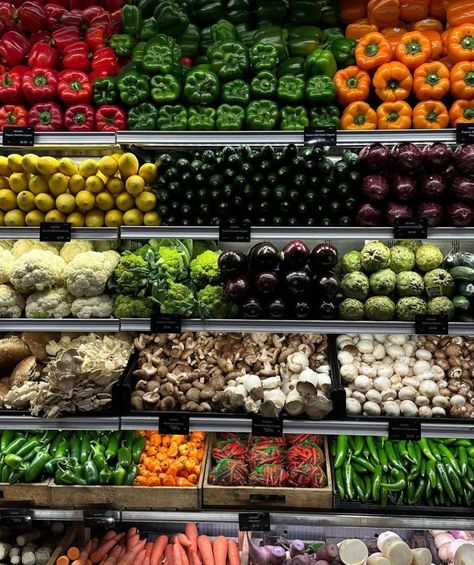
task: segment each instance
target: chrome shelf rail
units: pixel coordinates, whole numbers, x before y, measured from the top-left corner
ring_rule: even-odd
[[[82,228],[71,228],[71,239],[97,240],[119,240],[119,229],[111,227],[93,228],[84,227]],[[11,240],[26,239],[39,239],[40,235],[40,227],[12,227],[0,226],[0,240],[5,239]]]
[[[90,132],[35,132],[34,140],[35,146],[116,146],[116,134],[113,132],[104,132],[92,131]],[[3,134],[0,134],[0,141],[3,151],[10,151],[14,148],[10,146],[3,146]]]
[[[17,332],[26,331],[49,331],[86,332],[116,332],[120,331],[120,319],[79,319],[75,318],[55,319],[25,318],[0,318],[0,332],[7,331],[13,331]]]
[[[93,430],[116,431],[120,429],[120,416],[101,416],[65,417],[53,419],[48,419],[40,417],[15,415],[9,415],[4,413],[0,415],[0,429],[29,430],[35,429],[44,430]]]

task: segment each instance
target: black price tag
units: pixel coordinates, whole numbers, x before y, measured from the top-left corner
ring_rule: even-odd
[[[224,222],[219,225],[219,242],[241,242],[246,243],[251,241],[251,226],[249,223],[237,224],[229,224]]]
[[[24,509],[6,509],[4,510],[0,510],[0,521],[8,522],[9,525],[22,525],[20,526],[30,525],[32,522],[32,514],[30,510]]]
[[[239,531],[270,531],[270,514],[267,512],[262,512],[260,513],[239,513]]]
[[[264,417],[260,415],[252,415],[252,435],[259,437],[283,437],[283,418],[278,418]]]
[[[182,319],[180,315],[174,314],[166,314],[158,312],[154,312],[151,316],[150,321],[150,331],[153,333],[164,333],[181,334],[181,327]]]
[[[427,239],[427,222],[425,218],[419,218],[417,219],[398,219],[394,228],[394,237],[397,239]]]
[[[101,527],[109,529],[115,527],[115,515],[114,511],[110,510],[94,509],[89,510],[83,510],[83,518],[84,524],[88,527]]]
[[[306,127],[304,130],[304,145],[327,146],[337,146],[337,128],[333,126],[328,126],[326,127]]]
[[[474,144],[474,124],[470,123],[459,123],[456,127],[456,144]]]
[[[421,334],[448,335],[449,331],[448,326],[448,317],[445,315],[416,315],[415,320],[415,334]]]
[[[404,418],[403,420],[389,420],[389,427],[388,431],[389,439],[395,441],[404,440],[419,441],[421,438],[421,422],[416,420],[412,420]]]
[[[27,126],[5,126],[3,130],[3,146],[34,146],[34,128]]]
[[[65,222],[41,222],[40,227],[40,241],[51,242],[71,242],[71,223]]]
[[[159,419],[159,434],[184,435],[189,435],[189,415],[182,413],[183,414],[177,413],[179,414],[160,414]]]

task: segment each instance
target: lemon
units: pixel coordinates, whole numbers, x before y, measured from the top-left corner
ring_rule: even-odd
[[[103,191],[104,191],[105,187],[104,183],[102,179],[95,175],[91,176],[89,176],[86,180],[86,190],[91,192],[97,194]]]
[[[37,208],[43,212],[47,212],[53,209],[55,202],[53,198],[50,194],[41,193],[35,196],[35,204]]]
[[[120,158],[124,153],[125,152],[121,150],[117,150],[116,152],[111,155],[111,157],[115,159],[117,162],[118,163]]]
[[[95,197],[90,191],[83,190],[78,193],[75,198],[76,200],[76,204],[80,210],[84,211],[88,211],[93,209],[95,205]]]
[[[153,210],[156,205],[156,197],[154,193],[150,191],[144,191],[135,198],[135,204],[138,209],[144,212],[148,212]]]
[[[122,192],[115,197],[115,204],[118,209],[124,212],[133,208],[134,206],[134,200],[132,196],[128,193],[126,192]]]
[[[50,192],[54,197],[56,197],[66,192],[68,188],[69,179],[63,174],[59,172],[54,174],[53,174],[49,180],[48,184]]]
[[[156,211],[152,211],[144,214],[143,221],[143,225],[148,226],[157,226],[161,225],[161,219],[157,212]]]
[[[119,168],[122,178],[127,178],[138,173],[139,167],[138,159],[131,153],[125,153],[119,157]]]
[[[145,186],[145,182],[143,178],[137,175],[133,175],[126,179],[125,187],[127,192],[133,196],[138,196],[144,190]]]
[[[6,177],[0,176],[0,189],[9,189],[10,187],[10,185],[8,180]]]
[[[8,167],[14,172],[24,172],[24,170],[22,164],[22,155],[16,154],[10,154],[7,159]]]
[[[79,174],[75,174],[70,177],[68,185],[69,189],[72,194],[76,195],[81,191],[85,189],[85,182],[84,178],[80,175]]]
[[[96,208],[87,213],[85,219],[85,223],[87,227],[100,227],[104,226],[104,212]]]
[[[37,165],[36,165],[39,173],[45,175],[51,175],[57,172],[59,168],[59,161],[53,157],[49,157],[43,156],[38,159]]]
[[[60,194],[56,199],[55,204],[57,209],[61,212],[65,214],[69,214],[73,212],[76,208],[76,201],[75,197],[71,194]]]
[[[55,209],[46,213],[45,217],[45,221],[48,222],[65,222],[66,220],[66,215]]]
[[[60,159],[59,164],[59,172],[67,176],[71,176],[77,174],[78,172],[78,168],[76,164],[71,159],[67,157],[64,157]]]
[[[12,172],[12,171],[8,165],[8,158],[5,156],[0,156],[0,175],[5,176],[9,176]]]
[[[123,218],[124,225],[139,226],[143,224],[143,213],[139,210],[135,208],[134,208],[125,212]]]
[[[20,209],[26,212],[32,211],[35,207],[35,197],[32,192],[26,191],[21,191],[17,196],[17,204]]]
[[[37,174],[37,166],[36,166],[39,159],[38,155],[28,153],[23,156],[21,162],[23,170],[28,173],[33,174]]]
[[[18,193],[28,189],[28,175],[24,173],[17,172],[12,174],[9,178],[9,183],[10,187],[14,192]]]
[[[0,192],[0,209],[4,211],[9,211],[14,209],[17,207],[16,198],[16,193],[11,190],[7,189],[2,189]],[[132,201],[133,203],[133,198]]]
[[[48,193],[49,191],[48,182],[47,178],[40,175],[33,175],[29,180],[28,187],[31,192],[36,195],[42,193]]]
[[[4,225],[4,220],[5,212],[4,212],[0,210],[0,226],[4,226],[5,224]]]
[[[106,212],[105,217],[105,225],[109,227],[118,227],[122,225],[123,223],[123,216],[122,212],[116,209],[114,209]]]
[[[6,226],[25,226],[25,214],[22,210],[14,209],[6,213],[4,218],[4,222]]]
[[[149,163],[144,163],[140,168],[138,173],[147,183],[151,183],[156,179],[157,175],[157,168],[155,164]]]
[[[107,176],[114,176],[118,169],[118,164],[117,160],[110,156],[105,156],[100,159],[99,164],[99,168],[100,172]]]
[[[124,191],[124,185],[123,181],[119,178],[117,177],[113,177],[106,183],[106,187],[109,192],[113,194],[118,194],[123,191]]]
[[[44,213],[38,210],[31,210],[33,211],[27,213],[25,217],[25,224],[28,226],[38,226],[45,220],[45,216]]]
[[[100,210],[107,211],[112,209],[115,205],[115,201],[112,195],[106,192],[102,192],[96,196],[96,205]]]
[[[79,169],[79,174],[86,178],[93,175],[97,175],[96,174],[98,170],[98,162],[94,159],[86,159],[80,164]]]
[[[85,219],[83,214],[81,212],[75,211],[68,215],[66,219],[67,222],[71,223],[73,227],[83,227],[85,223]]]

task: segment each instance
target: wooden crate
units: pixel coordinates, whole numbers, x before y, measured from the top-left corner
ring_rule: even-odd
[[[51,556],[46,565],[56,565],[56,560],[62,555],[66,554],[67,550],[74,544],[80,541],[80,545],[84,544],[83,543],[83,536],[84,528],[82,524],[74,524],[67,529],[64,535],[54,551]]]
[[[0,483],[0,506],[22,506],[27,505],[32,506],[47,507],[50,503],[50,481],[48,480],[41,483],[13,483],[15,484]]]
[[[235,486],[228,487],[209,484],[208,479],[212,466],[212,449],[216,435],[212,434],[210,441],[210,446],[207,452],[203,491],[203,507],[227,507],[251,509],[288,509],[293,508],[322,509],[332,509],[332,481],[329,458],[329,450],[327,438],[324,438],[325,464],[328,483],[326,487],[320,488],[273,487]]]

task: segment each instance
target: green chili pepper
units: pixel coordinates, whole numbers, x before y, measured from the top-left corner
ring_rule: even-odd
[[[120,432],[114,432],[110,437],[105,453],[105,457],[107,461],[117,456],[117,454],[119,446],[120,436]]]
[[[14,430],[3,430],[0,442],[0,453],[3,454],[6,450],[10,443],[15,439],[16,433]]]
[[[138,467],[134,464],[132,464],[127,468],[126,473],[124,480],[124,485],[132,485],[138,473]]]
[[[346,493],[349,500],[354,500],[354,493],[352,481],[352,471],[350,457],[344,464],[344,470],[343,468],[344,478],[344,489]]]
[[[360,457],[358,457],[353,455],[351,460],[355,462],[359,465],[363,467],[363,468],[371,473],[373,473],[375,469],[374,465],[368,461]]]
[[[433,493],[433,488],[430,481],[428,480],[426,481],[425,494],[425,499],[429,502],[431,501]]]
[[[9,474],[7,482],[11,484],[22,481],[25,475],[25,467],[21,466],[20,468],[13,470],[12,469],[10,474]]]
[[[122,441],[122,447],[119,448],[117,454],[118,464],[125,468],[129,466],[131,463],[131,451],[129,447],[124,446],[124,444]]]
[[[144,436],[138,435],[135,440],[133,444],[132,451],[132,459],[135,464],[139,464],[140,457],[146,444],[146,439]]]
[[[4,465],[1,472],[1,481],[2,483],[6,483],[8,482],[8,478],[10,474],[11,470],[5,463]]]
[[[465,476],[467,473],[468,463],[467,452],[465,447],[461,446],[458,449],[458,454],[461,473],[462,476]]]
[[[415,492],[415,484],[412,480],[408,480],[407,489],[407,497],[409,505],[414,504]]]
[[[68,444],[64,441],[62,441],[56,448],[52,453],[55,458],[63,457],[67,455],[68,451]]]
[[[118,465],[117,466],[113,472],[112,477],[112,484],[116,485],[118,486],[123,485],[125,478],[126,474],[126,470],[122,466]]]
[[[388,459],[383,445],[380,439],[379,439],[377,443],[377,450],[379,458],[380,463],[384,472],[387,472],[389,467],[388,464]]]
[[[386,489],[392,492],[399,492],[404,490],[406,486],[406,481],[405,479],[401,479],[394,483],[381,483],[380,485],[382,489]]]
[[[341,468],[339,468],[335,470],[335,472],[336,488],[341,499],[344,500],[346,497],[343,482],[343,473]]]
[[[22,436],[18,436],[8,445],[6,449],[2,450],[2,455],[5,456],[11,453],[15,453],[17,454],[24,445],[28,444],[32,441],[34,441],[37,446],[38,442],[36,440],[31,440],[27,441],[26,437]]]
[[[441,495],[443,491],[451,501],[454,502],[456,501],[456,497],[453,490],[447,475],[446,470],[442,462],[438,461],[436,464],[436,468],[438,477],[441,481],[442,488]]]
[[[81,440],[79,436],[80,435],[75,434],[72,438],[70,442],[71,447],[70,448],[70,453],[72,458],[78,461],[80,461],[81,449]]]
[[[366,436],[366,443],[370,453],[371,458],[377,463],[375,464],[380,464],[380,460],[374,438],[370,436]]]
[[[443,462],[449,480],[451,484],[454,488],[458,494],[462,495],[463,491],[463,487],[462,487],[460,479],[452,464],[448,458],[444,458],[442,462]]]
[[[380,487],[382,476],[382,466],[378,465],[375,469],[374,473],[372,477],[372,496],[373,500],[377,502],[379,500],[380,494]]]
[[[422,437],[419,443],[422,451],[425,456],[426,457],[432,461],[436,463],[436,459],[432,452],[428,443],[427,438]]]
[[[59,463],[64,461],[64,457],[54,457],[48,461],[45,465],[45,470],[48,474],[53,475]]]
[[[458,439],[454,440],[457,446],[461,446],[467,448],[468,448],[472,447],[472,443],[470,440],[466,439]],[[449,445],[449,438],[448,440],[444,440],[444,443],[448,445]]]
[[[47,452],[43,451],[39,451],[36,456],[33,460],[29,465],[26,471],[25,476],[25,481],[28,483],[34,482],[41,474],[46,464],[51,458]]]
[[[353,444],[352,442],[353,448],[353,453],[356,457],[357,456],[361,453],[362,453],[364,446],[364,441],[363,436],[352,436]]]
[[[387,488],[383,488],[380,486],[380,502],[382,507],[383,507],[387,506],[388,502],[388,498],[389,492]],[[386,475],[382,475],[382,480],[381,478],[380,484],[381,485],[385,483],[387,479]]]
[[[6,465],[12,469],[18,469],[20,466],[22,462],[22,458],[12,453],[12,454],[7,455],[4,460]]]
[[[111,469],[108,467],[106,467],[99,472],[99,478],[98,476],[99,484],[103,485],[110,484],[112,480],[113,473]]]
[[[426,471],[427,461],[424,457],[421,461],[420,468],[419,467],[420,476],[424,478],[426,475]],[[421,450],[420,451],[421,453]]]
[[[358,499],[364,502],[366,501],[365,496],[365,489],[364,484],[360,477],[352,470],[352,482],[355,488],[357,495]]]
[[[59,445],[64,444],[66,444],[66,448],[68,445],[67,440],[63,432],[60,432],[55,438],[51,444],[50,447],[50,453],[54,455],[55,455],[57,449]]]
[[[98,485],[98,470],[95,464],[92,460],[87,460],[84,464],[84,471],[85,479],[88,485]]]
[[[416,451],[414,443],[410,441],[410,442],[407,443],[407,448],[408,456],[411,462],[419,467],[420,464],[417,458]]]
[[[385,449],[387,456],[389,462],[391,466],[396,468],[401,471],[406,472],[406,470],[402,463],[400,462],[398,454],[395,451],[394,445],[391,441],[387,441],[385,445]]]
[[[352,466],[354,470],[358,473],[364,474],[367,473],[367,469],[364,467],[353,461],[352,462]]]
[[[434,440],[430,439],[428,439],[427,438],[428,444],[433,455],[436,459],[437,461],[441,461],[441,455],[439,450]]]
[[[59,485],[75,485],[86,486],[88,482],[80,476],[76,474],[71,470],[67,470],[57,469],[55,476],[55,483]]]
[[[347,448],[348,444],[348,436],[344,435],[339,435],[336,442],[334,444],[336,447],[335,459],[334,464],[335,469],[341,468],[345,461]]]

